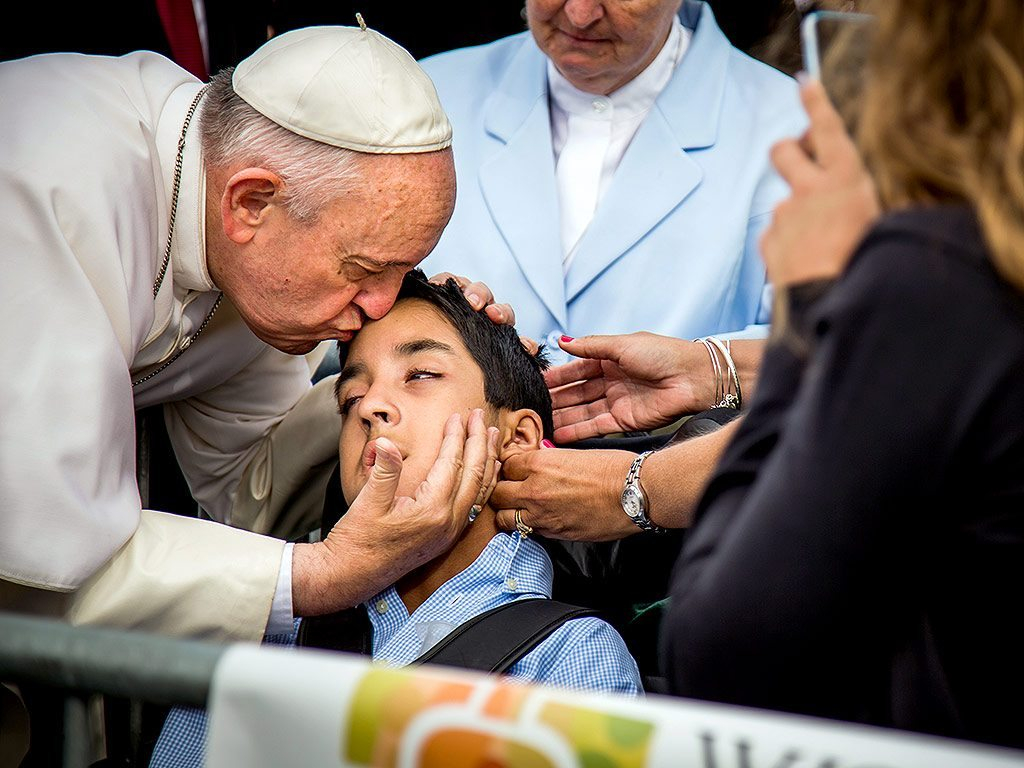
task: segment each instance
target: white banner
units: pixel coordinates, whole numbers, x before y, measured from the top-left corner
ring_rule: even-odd
[[[280,768],[287,766],[430,768],[639,768],[668,766],[681,768],[1024,768],[1024,753],[868,727],[658,696],[639,699],[597,694],[578,694],[547,687],[516,684],[494,677],[436,668],[392,669],[371,665],[364,657],[238,645],[226,652],[215,673],[211,695],[207,766],[211,768]]]

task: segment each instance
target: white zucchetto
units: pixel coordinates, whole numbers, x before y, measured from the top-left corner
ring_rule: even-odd
[[[361,152],[383,154],[419,153],[441,150],[451,145],[452,130],[430,79],[406,49],[368,27],[316,26],[293,30],[272,38],[237,66],[231,79],[235,92],[261,114],[290,131],[317,141]]]

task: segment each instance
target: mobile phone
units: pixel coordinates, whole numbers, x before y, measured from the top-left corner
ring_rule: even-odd
[[[849,128],[853,128],[859,108],[859,102],[867,76],[867,60],[870,52],[875,18],[869,14],[853,12],[815,11],[806,14],[801,23],[801,41],[805,73],[820,81]]]
[[[837,68],[862,68],[870,48],[870,38],[874,20],[873,15],[856,12],[814,11],[807,14],[801,22],[801,39],[804,67],[808,75],[823,82]]]

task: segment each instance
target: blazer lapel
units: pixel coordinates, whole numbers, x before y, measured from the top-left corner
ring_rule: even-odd
[[[480,167],[479,177],[482,193],[492,217],[533,289],[563,328],[567,322],[558,215],[559,210],[555,180],[544,58],[531,39],[525,39],[498,88],[485,105],[485,129],[505,145]]]
[[[689,47],[681,63],[638,131],[627,151],[579,246],[566,278],[566,300],[571,301],[598,275],[653,229],[699,185],[703,175],[700,166],[686,155],[686,151],[711,146],[716,142],[724,91],[730,45],[717,26],[712,13],[706,5],[687,2],[679,13],[684,25],[694,30]]]

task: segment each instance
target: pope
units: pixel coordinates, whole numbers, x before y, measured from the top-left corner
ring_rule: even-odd
[[[3,333],[0,360],[0,604],[63,615],[76,622],[216,639],[253,639],[291,624],[293,616],[325,613],[356,604],[451,546],[496,478],[496,449],[479,417],[452,415],[437,460],[413,497],[395,497],[402,456],[379,450],[368,483],[340,524],[322,542],[293,544],[259,533],[298,529],[316,517],[339,437],[330,379],[312,387],[305,355],[324,339],[348,340],[366,319],[378,319],[391,308],[404,275],[432,250],[452,212],[455,188],[450,126],[428,77],[399,45],[362,26],[302,28],[272,39],[234,69],[220,73],[206,86],[162,56],[143,51],[115,58],[50,53],[0,65],[0,244]],[[168,434],[193,496],[209,521],[146,510],[136,477],[135,410],[163,403]],[[493,304],[485,285],[462,280],[463,291],[496,322],[513,322],[510,306]]]

